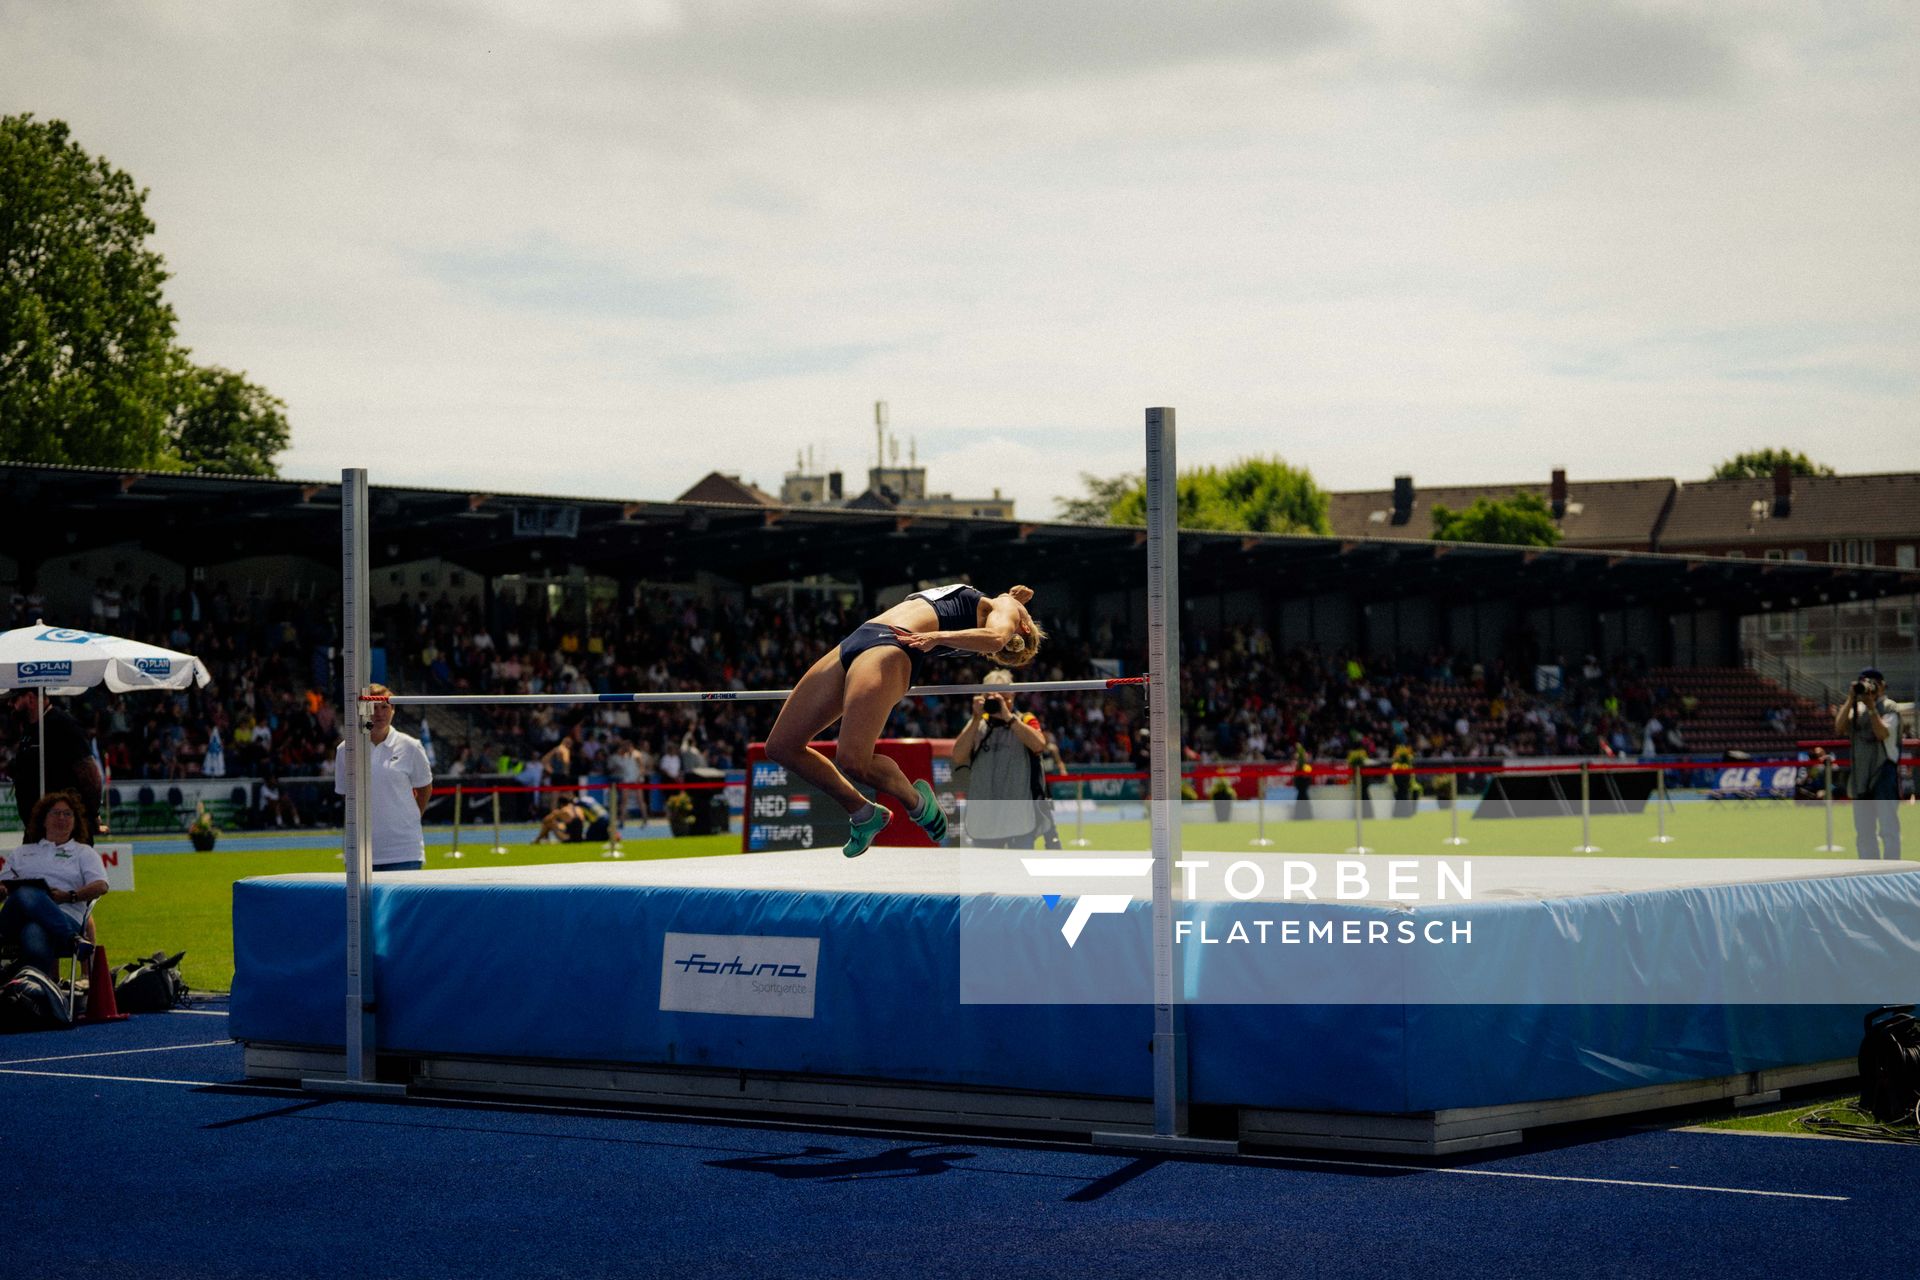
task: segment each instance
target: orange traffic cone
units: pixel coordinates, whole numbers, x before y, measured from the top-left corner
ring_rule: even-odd
[[[103,947],[96,945],[93,949],[89,975],[89,987],[86,1014],[79,1020],[87,1024],[126,1020],[128,1016],[118,1010],[114,991],[113,974]]]

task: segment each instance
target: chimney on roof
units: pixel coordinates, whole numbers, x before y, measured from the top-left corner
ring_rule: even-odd
[[[1791,510],[1793,485],[1791,467],[1785,464],[1775,466],[1773,477],[1774,483],[1774,494],[1772,512],[1774,519],[1788,516]]]
[[[1391,523],[1396,526],[1406,525],[1410,520],[1414,503],[1414,493],[1413,478],[1409,476],[1396,476],[1394,482]]]
[[[1561,519],[1565,513],[1568,500],[1568,487],[1565,469],[1555,469],[1552,473],[1550,493],[1552,515],[1555,520]]]

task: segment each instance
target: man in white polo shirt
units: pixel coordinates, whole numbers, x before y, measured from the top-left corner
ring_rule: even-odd
[[[432,772],[425,752],[419,740],[392,727],[393,707],[389,702],[372,704],[369,738],[369,804],[373,869],[377,871],[421,870],[424,865],[424,838],[421,819],[431,794]],[[346,795],[346,745],[343,741],[335,751],[335,793]],[[368,691],[378,694],[390,694],[388,687],[375,683]]]

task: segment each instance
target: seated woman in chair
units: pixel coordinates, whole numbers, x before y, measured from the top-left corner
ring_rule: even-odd
[[[69,790],[49,793],[33,806],[26,833],[27,843],[7,855],[4,869],[0,869],[0,945],[16,944],[25,962],[54,977],[58,958],[71,952],[75,941],[87,927],[90,905],[108,891],[104,863],[92,845],[82,800]]]

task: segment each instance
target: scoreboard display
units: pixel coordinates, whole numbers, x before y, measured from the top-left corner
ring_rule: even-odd
[[[849,835],[849,820],[841,806],[790,770],[766,758],[764,743],[753,743],[749,749],[745,811],[742,826],[744,852],[834,847],[844,844]],[[944,751],[936,764],[934,741],[925,739],[883,739],[876,744],[875,753],[893,759],[911,780],[927,780],[935,790],[951,822],[955,809],[948,767]],[[874,843],[883,845],[932,847],[923,829],[890,806],[891,819]],[[810,745],[830,759],[835,758],[835,742],[816,742]],[[855,784],[863,795],[873,799],[873,789]],[[943,773],[949,781],[940,787],[937,777]]]

